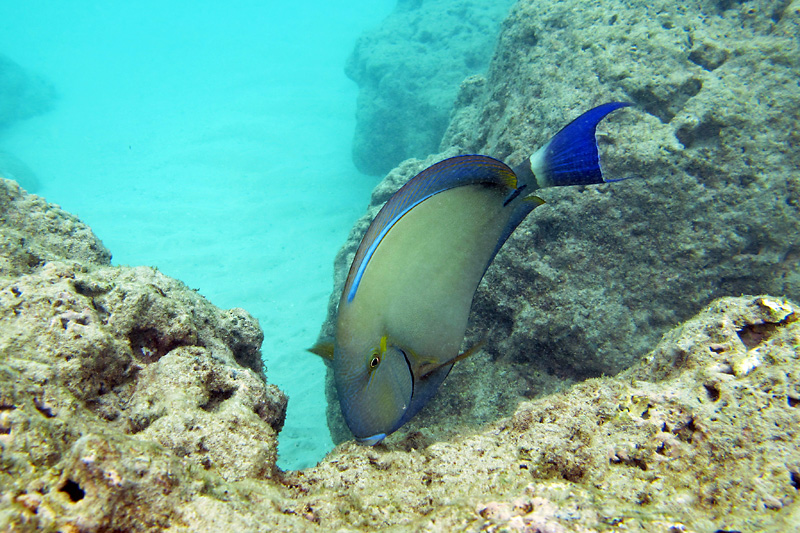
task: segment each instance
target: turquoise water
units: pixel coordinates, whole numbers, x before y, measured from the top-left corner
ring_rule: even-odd
[[[151,265],[195,288],[221,308],[243,307],[258,318],[265,333],[263,349],[268,379],[290,396],[286,425],[280,436],[280,468],[291,469],[314,465],[332,446],[325,420],[324,365],[304,350],[314,342],[325,313],[331,288],[333,258],[355,219],[362,213],[376,179],[359,174],[350,160],[357,87],[344,76],[343,66],[357,36],[391,12],[395,0],[285,3],[271,2],[97,2],[80,0],[0,3],[0,53],[52,83],[58,96],[51,111],[0,131],[0,149],[22,160],[41,182],[35,192],[85,220],[113,253],[116,265]]]

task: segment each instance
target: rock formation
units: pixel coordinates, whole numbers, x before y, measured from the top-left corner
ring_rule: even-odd
[[[79,219],[1,179],[0,188],[0,531],[129,531],[497,531],[790,531],[800,520],[800,310],[798,300],[798,154],[791,150],[798,121],[800,3],[758,1],[636,4],[524,0],[512,10],[487,77],[465,81],[440,154],[400,164],[374,192],[372,204],[337,259],[338,287],[360,234],[389,195],[425,165],[462,151],[484,152],[516,162],[584,108],[608,99],[632,99],[639,106],[605,123],[601,142],[610,173],[644,177],[594,188],[542,191],[549,204],[536,210],[499,255],[477,295],[468,343],[486,337],[484,351],[459,364],[431,405],[409,425],[373,449],[342,443],[318,467],[286,473],[275,468],[275,443],[285,415],[286,397],[266,380],[260,357],[261,329],[243,309],[220,310],[186,286],[148,267],[110,267],[110,253]]]
[[[359,38],[346,66],[346,74],[360,86],[353,144],[353,157],[356,167],[365,174],[383,175],[408,157],[423,157],[436,151],[445,131],[459,84],[466,76],[484,72],[494,49],[500,23],[507,13],[512,1],[438,0],[399,0],[396,9],[376,29],[366,32]]]
[[[399,165],[375,190],[366,214],[355,226],[335,263],[335,285],[323,336],[330,336],[341,287],[353,254],[371,218],[396,189],[428,165],[458,153],[484,153],[516,164],[582,111],[607,100],[631,101],[636,107],[616,113],[602,123],[598,141],[608,177],[633,179],[601,186],[540,190],[547,204],[536,209],[513,234],[490,267],[476,295],[465,347],[484,339],[483,352],[454,368],[436,399],[417,417],[418,426],[479,424],[512,412],[520,400],[558,389],[578,379],[621,372],[653,346],[665,331],[698,311],[716,297],[767,292],[800,299],[800,154],[793,150],[800,113],[800,3],[692,1],[679,6],[666,0],[653,3],[606,2],[592,5],[577,1],[518,2],[504,23],[487,77],[472,76],[463,83],[439,154]],[[349,438],[340,422],[336,398],[331,394],[331,426],[336,439]]]
[[[0,129],[5,128],[18,121],[49,111],[53,106],[56,96],[55,88],[42,77],[27,71],[8,57],[0,54],[0,95]]]
[[[27,71],[6,56],[0,55],[0,133],[17,122],[51,110],[56,99],[56,92],[53,86],[42,77]],[[35,190],[39,184],[37,178],[27,165],[12,154],[0,149],[0,176],[17,181],[29,190]]]
[[[149,267],[109,267],[109,254],[88,228],[74,217],[2,180],[0,184],[1,231],[5,261],[0,279],[0,530],[84,532],[331,531],[603,531],[615,526],[637,531],[788,531],[800,518],[800,307],[786,299],[767,296],[717,299],[696,317],[669,332],[652,352],[617,377],[595,378],[540,399],[519,404],[512,415],[452,435],[437,426],[401,432],[375,448],[343,443],[315,468],[285,473],[275,469],[276,436],[285,416],[286,396],[265,381],[259,350],[262,332],[245,310],[219,310],[189,288]]]
[[[25,194],[13,181],[0,179],[0,404],[0,444],[3,466],[0,477],[3,495],[0,528],[47,527],[76,531],[149,530],[165,524],[164,511],[176,505],[201,478],[186,485],[190,472],[200,471],[215,475],[219,480],[268,479],[276,475],[277,434],[283,425],[287,398],[274,386],[265,384],[260,350],[263,334],[254,318],[242,309],[220,310],[180,282],[147,267],[110,267],[110,254],[89,229],[75,217],[37,197]]]

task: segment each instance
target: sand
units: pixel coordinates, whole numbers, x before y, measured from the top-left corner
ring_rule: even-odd
[[[350,159],[357,89],[342,70],[358,33],[380,21],[393,8],[393,0],[362,1],[340,6],[269,6],[254,2],[163,6],[155,1],[110,7],[82,1],[63,6],[42,2],[0,6],[0,50],[18,63],[52,81],[59,96],[54,110],[0,132],[0,149],[15,155],[32,169],[41,184],[36,193],[82,217],[113,253],[114,265],[151,265],[191,286],[222,308],[243,307],[257,317],[266,334],[263,348],[268,378],[290,396],[288,418],[281,437],[279,466],[290,469],[314,465],[332,446],[325,421],[324,365],[304,350],[314,342],[327,308],[334,255],[367,202],[376,179],[359,174]]]

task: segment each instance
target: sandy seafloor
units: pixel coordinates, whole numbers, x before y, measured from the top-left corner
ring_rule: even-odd
[[[0,132],[0,149],[19,157],[37,175],[40,185],[34,192],[72,212],[88,223],[112,252],[114,265],[149,265],[185,282],[222,308],[243,307],[258,318],[265,333],[263,349],[269,379],[290,396],[287,421],[280,437],[280,468],[293,469],[314,465],[332,446],[325,419],[324,364],[303,350],[314,342],[325,314],[332,283],[332,261],[352,224],[363,211],[376,179],[359,174],[350,161],[357,87],[343,74],[343,64],[359,33],[377,23],[392,10],[395,0],[362,0],[351,2],[136,2],[50,1],[0,2],[0,52],[27,69],[48,78],[59,95],[53,110]]]

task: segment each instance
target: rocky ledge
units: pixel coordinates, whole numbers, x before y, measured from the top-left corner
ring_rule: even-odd
[[[0,281],[0,530],[83,532],[132,531],[351,531],[385,529],[401,531],[599,531],[623,528],[635,531],[785,531],[800,520],[800,315],[796,303],[768,296],[719,299],[670,333],[636,365],[616,377],[591,379],[557,393],[518,405],[513,415],[445,437],[432,427],[394,436],[384,445],[368,449],[349,442],[338,446],[317,468],[281,473],[275,466],[276,437],[285,416],[286,396],[266,382],[260,358],[261,329],[244,310],[219,310],[194,291],[151,268],[111,267],[108,253],[85,224],[3,179],[0,183],[1,229],[4,262]]]

